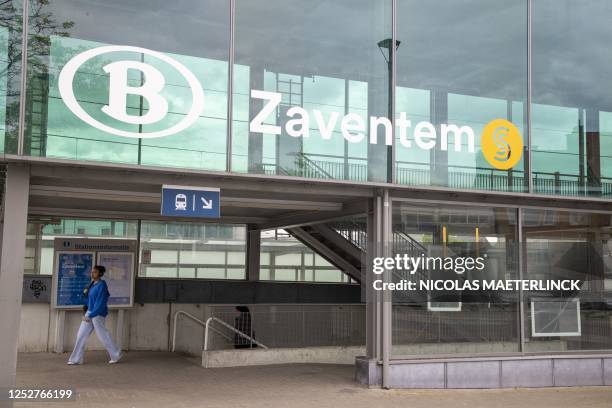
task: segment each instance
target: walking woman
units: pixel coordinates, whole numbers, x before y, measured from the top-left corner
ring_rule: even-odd
[[[83,360],[86,343],[93,330],[95,330],[97,336],[108,352],[110,356],[109,364],[117,363],[121,359],[122,355],[121,351],[117,348],[113,342],[110,334],[105,325],[105,319],[108,313],[107,303],[110,296],[106,282],[100,278],[105,274],[105,266],[97,265],[91,269],[91,283],[84,291],[87,301],[84,307],[85,313],[78,331],[74,349],[67,363],[69,365],[83,364]]]

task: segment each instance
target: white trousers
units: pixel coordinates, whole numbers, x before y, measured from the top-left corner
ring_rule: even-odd
[[[117,360],[122,352],[117,348],[113,342],[110,334],[105,325],[105,317],[101,316],[97,316],[92,318],[88,321],[90,322],[82,321],[78,331],[74,349],[69,359],[69,362],[81,364],[83,361],[84,354],[87,341],[93,330],[95,330],[97,337],[109,353],[111,360]]]

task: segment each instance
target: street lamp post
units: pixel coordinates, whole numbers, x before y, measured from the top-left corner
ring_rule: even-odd
[[[393,123],[394,112],[393,111],[393,91],[394,93],[392,77],[393,79],[393,60],[394,54],[392,47],[393,42],[392,38],[387,38],[380,41],[377,44],[387,64],[388,70],[388,82],[389,86],[388,93],[388,118]],[[394,140],[391,146],[387,146],[387,182],[393,182],[393,160],[393,148]],[[395,52],[398,49],[401,42],[399,40],[395,40]],[[387,54],[385,55],[385,49],[387,50]]]

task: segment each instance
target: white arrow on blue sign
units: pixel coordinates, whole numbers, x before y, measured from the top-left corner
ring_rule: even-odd
[[[162,185],[161,215],[166,216],[208,218],[220,218],[220,188],[202,187]]]

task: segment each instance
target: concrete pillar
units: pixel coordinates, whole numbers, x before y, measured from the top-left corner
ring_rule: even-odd
[[[17,354],[22,294],[27,219],[29,184],[29,166],[11,163],[7,167],[4,196],[4,220],[1,231],[3,239],[0,254],[0,320],[2,324],[2,330],[0,330],[0,388],[15,387]]]
[[[376,257],[382,257],[385,253],[384,241],[383,214],[385,210],[382,196],[378,195],[371,201],[367,221],[368,242],[366,259],[367,265],[361,270],[365,270],[366,276],[362,277],[362,281],[365,286],[366,308],[366,353],[368,358],[377,361],[382,360],[383,349],[382,336],[382,313],[384,304],[383,299],[383,293],[374,290],[372,282],[376,279],[381,279],[383,275],[375,275],[372,270],[373,260]]]

